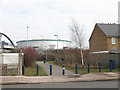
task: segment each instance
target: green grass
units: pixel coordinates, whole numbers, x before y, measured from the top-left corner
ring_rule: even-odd
[[[78,68],[78,73],[81,74],[87,74],[88,73],[88,69],[82,69]],[[90,73],[95,73],[99,72],[99,69],[90,69]],[[74,72],[77,70],[74,68],[67,67],[65,68]],[[101,72],[110,72],[110,69],[101,69]],[[113,72],[118,72],[118,68],[117,68],[113,70],[111,71]]]
[[[16,74],[12,74],[11,76],[18,76]]]
[[[35,64],[34,67],[25,67],[25,76],[37,76],[37,67]],[[39,65],[39,75],[38,76],[47,76],[47,74]]]
[[[78,68],[78,73],[81,74],[87,74],[88,73],[88,69],[84,69]],[[65,66],[65,69],[72,71],[73,71],[75,74],[76,70],[77,69],[69,67]],[[99,69],[90,69],[90,73],[95,73],[99,72]],[[51,64],[60,66],[61,68],[62,66],[63,65],[59,65],[56,63],[54,63],[54,61],[46,61]],[[101,69],[101,72],[110,72],[110,69]],[[118,72],[118,68],[114,69],[113,68],[112,72]],[[120,70],[120,69],[119,68],[119,70]]]

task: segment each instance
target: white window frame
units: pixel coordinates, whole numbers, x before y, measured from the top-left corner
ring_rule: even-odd
[[[116,42],[115,37],[112,37],[112,44],[116,44]]]

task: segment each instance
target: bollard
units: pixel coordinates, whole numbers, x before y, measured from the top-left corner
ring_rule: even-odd
[[[25,65],[23,65],[23,75],[25,75]]]
[[[101,63],[99,63],[99,72],[101,72]]]
[[[46,63],[45,59],[44,61],[44,65]]]
[[[63,65],[63,75],[65,75],[65,65]]]
[[[110,61],[110,72],[112,72],[113,64],[112,66],[112,61]]]
[[[88,74],[90,71],[90,63],[88,63]]]
[[[39,66],[37,64],[37,75],[39,75]]]
[[[50,64],[50,75],[52,75],[52,64]]]
[[[76,63],[76,74],[78,74],[78,65]]]

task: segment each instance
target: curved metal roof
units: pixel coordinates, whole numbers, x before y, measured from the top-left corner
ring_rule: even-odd
[[[50,39],[35,39],[31,40],[28,40],[28,42],[39,41],[59,41],[66,42],[70,42],[71,44],[71,41],[67,40],[62,40],[58,39],[60,40]],[[15,43],[26,42],[27,42],[27,40],[20,40],[22,41],[18,41]]]

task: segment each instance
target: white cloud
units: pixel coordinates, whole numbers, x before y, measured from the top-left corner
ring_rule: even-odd
[[[99,22],[102,23],[103,22],[107,23],[109,22],[114,23],[117,19],[118,15],[117,14],[117,6],[118,0],[2,0],[2,24],[1,31],[5,33],[13,39],[11,40],[17,41],[19,40],[26,39],[26,27],[28,24],[29,28],[29,38],[33,39],[34,38],[41,38],[41,36],[45,37],[46,38],[56,38],[52,35],[57,34],[58,34],[61,39],[70,39],[70,32],[68,26],[70,24],[71,18],[72,17],[76,19],[80,24],[84,24],[85,28],[84,32],[86,35],[88,41],[88,39],[92,31],[95,24],[95,23]]]

